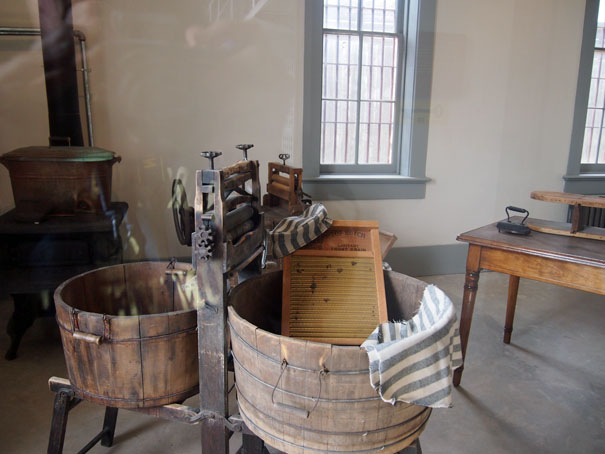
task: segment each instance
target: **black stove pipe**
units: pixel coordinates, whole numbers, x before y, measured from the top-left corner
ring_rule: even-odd
[[[51,144],[56,145],[62,145],[68,142],[75,146],[84,146],[79,107],[78,90],[75,56],[75,47],[73,37],[73,25],[71,9],[71,0],[38,0],[43,57],[48,107]]]

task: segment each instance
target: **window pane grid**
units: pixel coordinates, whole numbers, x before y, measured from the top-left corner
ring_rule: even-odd
[[[605,47],[605,23],[599,18],[596,35],[589,94],[583,146],[581,160],[581,164],[605,164],[605,130],[604,126],[605,110],[605,51],[598,49]],[[601,10],[598,15],[601,16]]]
[[[358,30],[358,0],[324,0],[324,16],[323,29]]]
[[[397,2],[393,0],[324,0],[324,29],[324,44],[320,164],[391,164],[393,160],[392,150],[393,145],[398,69],[398,43],[399,37],[396,33]],[[360,14],[361,22],[352,16]],[[356,30],[359,21],[361,30]]]
[[[605,51],[595,50],[594,55],[587,114],[583,147],[581,161],[582,164],[601,164],[605,163],[605,153],[601,151],[603,144],[605,132],[603,123],[605,106]],[[603,27],[600,26],[601,32],[601,40]],[[596,38],[599,39],[599,33]]]
[[[361,13],[362,18],[361,29],[363,31],[388,32],[394,33],[396,30],[396,2],[393,0],[363,0],[362,4]]]

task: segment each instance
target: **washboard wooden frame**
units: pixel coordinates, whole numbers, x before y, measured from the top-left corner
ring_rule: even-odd
[[[378,221],[367,221],[334,220],[332,226],[314,241],[284,258],[283,264],[282,317],[282,335],[313,341],[344,345],[360,345],[371,333],[376,326],[388,321]]]

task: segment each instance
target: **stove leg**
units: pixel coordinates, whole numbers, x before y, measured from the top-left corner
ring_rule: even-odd
[[[8,322],[6,331],[11,340],[10,346],[5,355],[5,360],[12,360],[17,357],[17,353],[21,340],[28,328],[32,326],[38,310],[39,298],[37,294],[13,294],[14,311]]]
[[[69,410],[71,404],[74,399],[72,390],[66,389],[62,389],[57,392],[55,396],[49,441],[47,454],[62,454],[64,441]]]
[[[106,407],[105,415],[104,420],[102,432],[104,433],[101,439],[101,445],[107,447],[111,447],[113,443],[116,424],[118,411],[118,408],[110,407]]]

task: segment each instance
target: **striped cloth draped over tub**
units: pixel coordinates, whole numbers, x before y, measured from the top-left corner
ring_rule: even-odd
[[[451,407],[452,371],[462,364],[461,344],[457,324],[456,312],[452,302],[440,289],[433,285],[427,285],[418,311],[409,321],[384,323],[377,327],[362,345],[368,353],[370,364],[370,379],[372,387],[377,390],[384,401],[393,404],[400,401],[436,408]]]
[[[269,243],[267,248],[275,258],[283,257],[310,243],[327,230],[332,224],[332,219],[328,218],[326,209],[324,205],[320,203],[316,203],[305,209],[301,215],[283,218],[271,232],[268,237]]]

